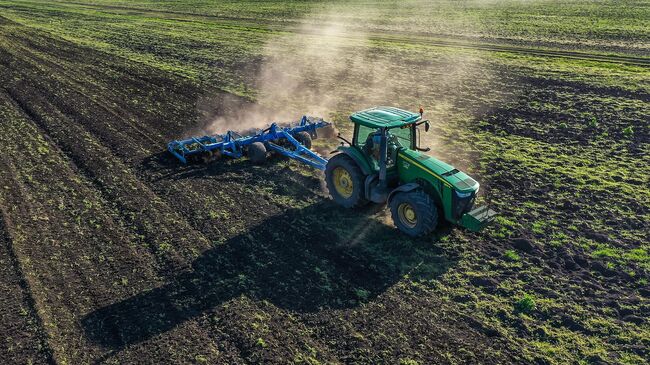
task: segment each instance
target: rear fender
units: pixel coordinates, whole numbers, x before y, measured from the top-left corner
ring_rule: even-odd
[[[364,175],[369,175],[374,172],[370,166],[364,154],[358,148],[351,146],[339,146],[337,149],[338,152],[343,153],[353,159],[361,169]]]

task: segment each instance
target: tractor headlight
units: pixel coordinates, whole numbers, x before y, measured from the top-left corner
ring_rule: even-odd
[[[466,198],[471,196],[473,192],[464,193],[457,191],[455,191],[457,197],[461,199]]]
[[[454,212],[456,217],[459,218],[461,217],[463,213],[470,211],[473,206],[474,202],[475,195],[474,194],[474,190],[466,193],[455,191],[455,196],[453,200]]]

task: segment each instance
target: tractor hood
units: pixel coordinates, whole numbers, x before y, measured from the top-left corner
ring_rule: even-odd
[[[461,171],[446,163],[428,155],[408,149],[403,149],[399,151],[400,156],[404,158],[405,161],[412,163],[429,172],[436,178],[443,181],[447,185],[460,192],[469,193],[479,190],[479,183]]]

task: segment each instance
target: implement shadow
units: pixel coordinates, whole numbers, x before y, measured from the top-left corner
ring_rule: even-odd
[[[201,163],[192,163],[184,164],[174,157],[166,150],[150,156],[142,161],[141,167],[154,181],[163,180],[174,180],[197,179],[210,178],[224,174],[235,174],[250,169],[250,164],[224,157],[219,162]]]
[[[279,167],[276,163],[290,161],[287,157],[270,154],[266,165],[262,166],[255,165],[245,159],[233,159],[229,157],[222,157],[217,160],[206,163],[192,162],[183,164],[166,150],[152,155],[142,161],[140,167],[146,177],[153,182],[174,180],[172,181],[202,180],[240,182],[244,182],[252,180],[262,181],[266,179],[276,181],[280,178],[287,178],[281,173],[285,170],[290,171],[287,166]],[[316,183],[318,178],[314,177]]]
[[[372,300],[408,273],[411,277],[433,279],[444,272],[457,261],[447,255],[431,243],[448,234],[449,228],[443,228],[439,236],[420,239],[409,239],[392,227],[382,223],[374,216],[379,211],[376,206],[358,210],[345,210],[331,202],[325,200],[302,209],[292,209],[268,219],[257,226],[203,253],[192,265],[190,270],[180,273],[164,285],[94,311],[82,319],[83,328],[91,341],[104,347],[116,350],[135,344],[172,329],[182,323],[206,312],[235,297],[243,295],[255,299],[268,301],[279,307],[298,312],[315,312],[325,309],[349,308]]]

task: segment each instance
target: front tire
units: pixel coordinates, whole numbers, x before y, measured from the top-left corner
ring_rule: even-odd
[[[327,163],[325,172],[327,188],[334,201],[345,208],[359,207],[367,203],[364,193],[364,184],[365,176],[355,161],[347,155],[341,153],[332,157]]]
[[[396,227],[403,232],[412,237],[422,236],[431,233],[437,227],[438,221],[438,211],[434,202],[430,196],[421,189],[417,189],[406,192],[399,192],[395,194],[390,203],[391,216]]]

